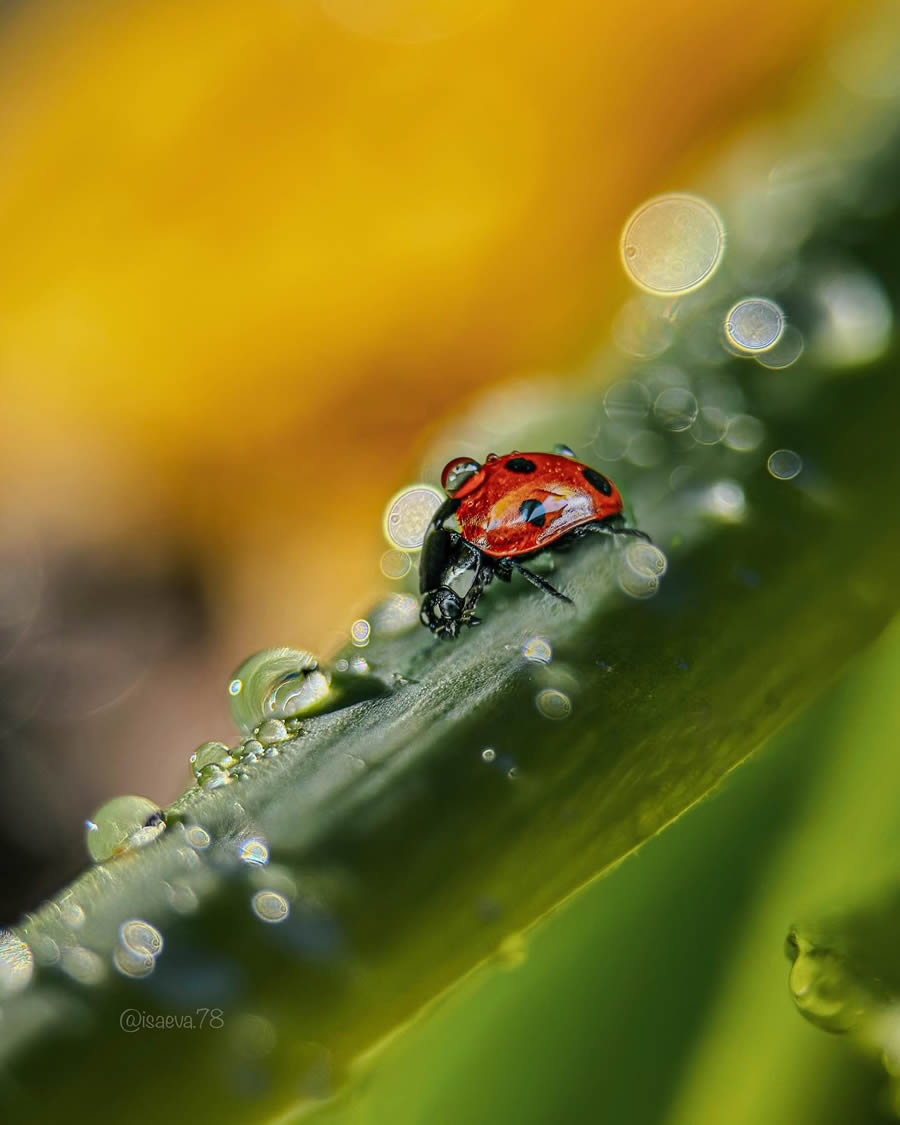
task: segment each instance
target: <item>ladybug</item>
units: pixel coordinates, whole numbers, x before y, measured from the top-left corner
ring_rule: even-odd
[[[635,536],[649,541],[647,533],[624,526],[622,497],[613,483],[602,473],[568,455],[514,452],[501,456],[491,453],[483,465],[468,457],[456,457],[445,466],[441,480],[448,497],[436,511],[425,538],[420,564],[421,622],[442,639],[454,639],[463,625],[474,626],[481,622],[472,613],[485,587],[496,577],[509,582],[514,571],[541,590],[568,604],[572,601],[522,564],[548,548],[561,549],[589,533]],[[474,574],[467,591],[460,596],[451,584],[470,571]],[[444,528],[445,521],[455,514],[460,531]]]

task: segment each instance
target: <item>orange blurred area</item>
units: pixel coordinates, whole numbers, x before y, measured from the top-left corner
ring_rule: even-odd
[[[0,365],[6,426],[0,455],[7,505],[1,533],[5,550],[32,543],[50,572],[73,557],[102,575],[189,573],[205,609],[205,633],[183,626],[157,652],[143,687],[116,704],[90,736],[98,780],[75,784],[74,803],[152,784],[168,800],[186,780],[185,769],[140,755],[147,745],[183,764],[191,748],[177,737],[223,737],[224,699],[211,694],[248,650],[290,642],[325,653],[380,589],[381,513],[388,496],[410,477],[434,423],[484,386],[533,368],[563,370],[597,344],[626,293],[616,248],[623,219],[642,198],[665,188],[688,189],[715,147],[746,120],[776,113],[797,92],[798,74],[865,4],[812,2],[660,0],[649,6],[562,0],[540,5],[508,0],[298,0],[53,3],[46,0],[8,8],[0,32]],[[87,776],[89,754],[67,773]]]

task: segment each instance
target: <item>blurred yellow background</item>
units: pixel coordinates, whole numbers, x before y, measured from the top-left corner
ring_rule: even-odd
[[[4,8],[0,53],[0,365],[6,426],[0,453],[5,498],[0,547],[20,568],[6,586],[21,603],[22,573],[41,573],[34,614],[17,636],[10,698],[21,701],[20,660],[51,686],[8,731],[30,730],[36,756],[9,791],[36,801],[55,830],[41,844],[77,867],[81,818],[113,792],[145,792],[165,803],[183,786],[192,743],[229,735],[223,686],[231,669],[253,648],[292,642],[326,654],[378,591],[384,501],[410,477],[434,423],[483,386],[528,369],[564,370],[598,344],[627,289],[616,250],[622,222],[636,204],[659,189],[689,189],[704,161],[746,121],[777,114],[821,63],[822,47],[868,4],[658,0],[652,5],[501,0],[260,0],[252,5],[203,0],[72,4],[44,2]],[[110,586],[131,576],[151,586],[187,575],[197,619],[179,614],[167,594],[98,633],[98,610]],[[48,618],[53,592],[75,565],[92,575],[89,597],[70,590]],[[92,705],[78,709],[59,702],[87,692]]]

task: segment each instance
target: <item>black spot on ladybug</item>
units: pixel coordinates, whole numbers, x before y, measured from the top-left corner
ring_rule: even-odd
[[[524,474],[533,473],[536,469],[535,463],[528,459],[523,457],[515,457],[505,462],[505,468],[510,471],[517,473]]]
[[[604,475],[589,467],[585,467],[582,471],[585,478],[593,487],[605,496],[610,496],[612,493],[612,487],[610,482]]]
[[[543,527],[546,520],[546,511],[542,503],[535,499],[526,499],[520,506],[520,512],[524,520],[536,527]]]

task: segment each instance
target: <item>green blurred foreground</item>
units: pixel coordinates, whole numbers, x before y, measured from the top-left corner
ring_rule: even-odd
[[[694,809],[545,922],[506,972],[478,974],[410,1034],[395,1041],[344,1099],[316,1116],[317,1125],[450,1125],[459,1121],[529,1124],[603,1122],[632,1125],[765,1125],[771,1123],[854,1125],[888,1120],[886,1074],[849,1049],[846,1040],[824,1034],[800,1018],[790,996],[784,940],[791,921],[824,905],[857,900],[862,887],[896,876],[900,822],[900,725],[896,687],[900,673],[900,622],[813,709],[731,776],[715,796]]]

